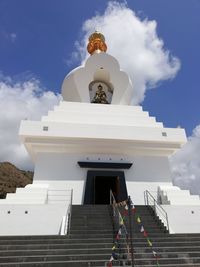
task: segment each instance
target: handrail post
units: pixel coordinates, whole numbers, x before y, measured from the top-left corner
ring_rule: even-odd
[[[148,195],[148,191],[146,191],[146,196],[147,204],[149,207],[149,200]]]
[[[154,198],[154,211],[156,217],[156,202]]]
[[[133,239],[132,241],[133,237],[132,228],[132,224],[131,209],[131,200],[129,195],[128,200],[128,205],[129,221],[129,229],[130,237],[131,253],[131,257],[132,267],[134,267],[134,259],[133,244]]]
[[[71,195],[69,207],[68,211],[69,211],[67,215],[68,215],[68,234],[70,234],[71,224],[71,218],[72,208],[73,194],[73,189],[71,189]]]
[[[168,219],[168,215],[166,213],[167,226],[168,232],[169,230],[169,224]]]

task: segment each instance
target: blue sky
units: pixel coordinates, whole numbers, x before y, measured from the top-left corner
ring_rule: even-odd
[[[60,92],[60,88],[64,77],[73,67],[77,66],[80,62],[75,62],[69,66],[66,62],[70,57],[74,49],[74,42],[82,38],[81,28],[84,21],[93,16],[98,12],[102,15],[107,5],[107,1],[100,0],[72,1],[61,0],[57,1],[53,0],[27,0],[0,0],[0,71],[5,75],[17,80],[26,79],[33,76],[39,79],[44,87],[55,92]],[[174,55],[180,59],[181,63],[181,68],[176,76],[173,80],[161,82],[156,90],[148,90],[144,101],[142,105],[144,109],[149,111],[152,116],[156,116],[158,121],[163,121],[167,127],[176,127],[178,124],[187,129],[187,136],[191,134],[192,130],[200,121],[200,106],[199,101],[200,97],[199,82],[200,58],[200,36],[199,32],[200,24],[200,0],[176,0],[172,1],[148,0],[133,0],[127,2],[127,6],[135,11],[137,15],[142,19],[146,18],[157,21],[157,32],[159,37],[163,39],[165,47]]]

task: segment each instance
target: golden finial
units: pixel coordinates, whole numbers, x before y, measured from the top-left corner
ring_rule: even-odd
[[[89,40],[89,42],[87,46],[87,50],[91,55],[96,52],[98,53],[99,52],[106,52],[107,48],[107,46],[105,42],[105,39],[104,35],[99,32],[95,31],[94,33],[90,35]]]

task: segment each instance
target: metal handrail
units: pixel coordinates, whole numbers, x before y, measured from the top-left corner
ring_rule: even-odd
[[[163,217],[161,219],[163,220],[164,218],[164,223],[166,223],[167,230],[169,231],[169,224],[167,212],[162,208],[163,207],[159,205],[157,201],[147,189],[144,193],[145,205],[152,206],[153,206],[155,214],[159,217]]]
[[[70,234],[71,224],[71,216],[72,210],[73,194],[73,189],[69,190],[71,191],[70,198],[70,202],[67,209],[65,217],[64,215],[63,218],[61,226],[60,234],[63,235]]]
[[[123,218],[119,209],[117,205],[117,203],[113,194],[111,190],[110,191],[110,205],[112,205],[113,211],[113,217],[115,220],[116,225],[118,228],[119,230],[120,226],[120,221],[124,219]],[[123,229],[122,233],[126,242],[127,254],[127,258],[130,262],[130,255],[129,238],[128,232],[124,223],[122,226],[122,231]],[[123,260],[124,259],[120,259],[121,263]],[[132,265],[133,263],[133,258],[132,260]],[[133,252],[133,247],[132,250]],[[134,266],[133,264],[132,266]]]
[[[72,212],[72,208],[73,196],[73,189],[71,189],[71,197],[69,207],[67,217],[68,215],[68,224],[67,233],[70,234],[71,224],[71,219],[72,215],[71,217]]]

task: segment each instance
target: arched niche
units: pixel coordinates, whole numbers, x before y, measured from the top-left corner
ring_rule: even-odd
[[[93,81],[90,82],[89,87],[90,102],[92,103],[105,104],[111,104],[112,100],[113,93],[114,89],[112,84],[110,81],[110,76],[109,72],[102,67],[101,68],[96,70],[94,73],[93,77]]]

